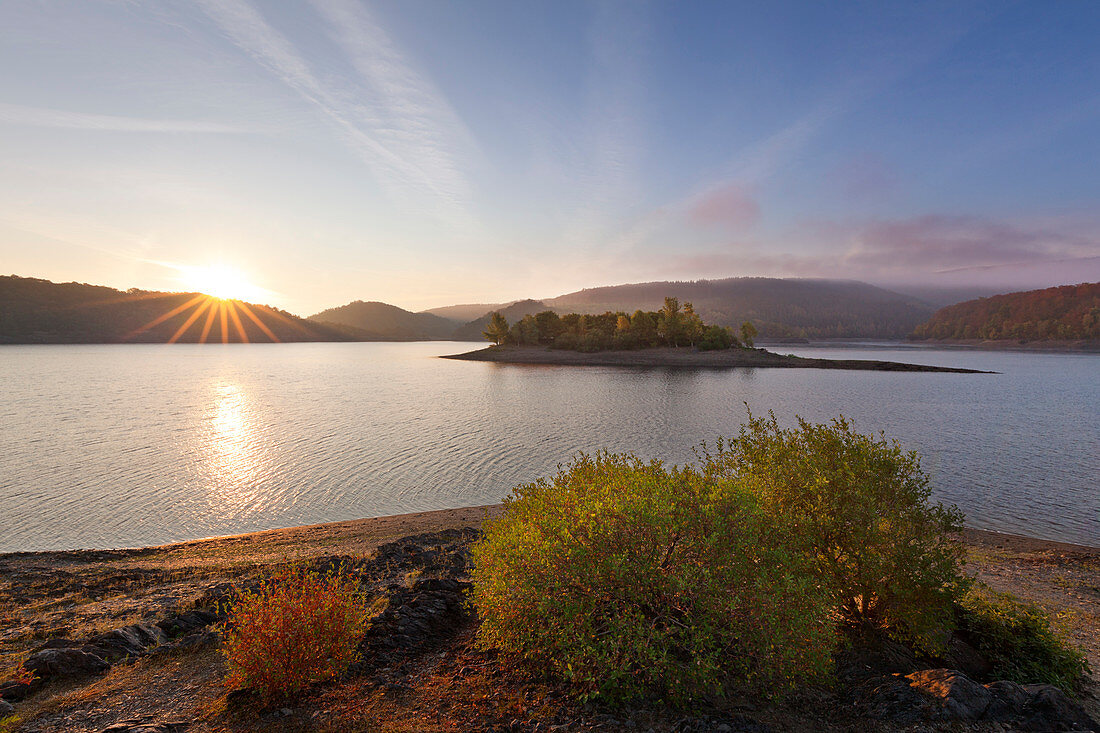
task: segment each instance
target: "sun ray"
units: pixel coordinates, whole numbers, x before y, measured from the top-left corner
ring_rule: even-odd
[[[156,326],[174,316],[186,310],[206,297],[200,293],[183,304],[165,313],[139,328],[126,335],[123,340],[128,340],[139,334]]]
[[[221,335],[221,343],[224,344],[228,343],[228,324],[226,316],[226,301],[221,300],[219,304]]]
[[[167,343],[172,344],[176,342],[191,326],[202,314],[205,309],[211,304],[211,300],[207,299],[198,305],[194,311],[190,316],[177,330]]]
[[[214,299],[208,299],[209,308],[207,318],[204,325],[200,339],[200,344],[205,344],[218,310]]]
[[[249,343],[249,339],[244,329],[233,300],[227,301],[227,307],[240,338],[240,343]]]
[[[265,312],[269,315],[281,321],[287,325],[292,327],[304,334],[312,336],[312,332],[300,323],[288,318],[269,306],[258,306],[257,307]]]
[[[240,302],[238,306],[255,324],[273,343],[279,343],[280,339],[276,336],[272,330],[260,320],[246,303]]]

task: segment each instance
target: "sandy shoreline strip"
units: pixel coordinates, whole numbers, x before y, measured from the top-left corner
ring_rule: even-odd
[[[499,516],[503,509],[502,503],[332,522],[197,539],[156,546],[110,549],[90,549],[0,553],[0,560],[10,561],[22,559],[53,557],[59,560],[87,560],[147,557],[153,555],[191,557],[205,555],[222,556],[228,552],[243,561],[260,561],[273,554],[308,550],[308,555],[337,552],[344,555],[367,553],[379,544],[409,535],[480,524],[485,518]],[[1043,552],[1080,554],[1100,558],[1100,547],[1096,547],[967,527],[959,538],[970,547],[1018,552]]]

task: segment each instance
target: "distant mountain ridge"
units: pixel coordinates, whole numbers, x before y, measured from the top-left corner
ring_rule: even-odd
[[[1076,341],[1100,342],[1100,282],[1063,286],[1005,294],[963,302],[936,311],[930,319],[914,329],[911,339],[957,340]]]
[[[54,283],[47,280],[0,275],[0,344],[150,343],[347,341],[378,340],[371,335],[348,327],[311,323],[293,315],[267,306],[218,299],[196,293],[178,293],[132,290],[124,292],[113,288],[77,283]]]
[[[755,325],[761,338],[904,338],[932,316],[934,308],[916,298],[857,281],[759,278],[728,278],[716,280],[652,282],[590,288],[542,300],[523,300],[500,306],[472,304],[439,307],[418,314],[378,301],[357,301],[319,312],[306,320],[265,306],[246,305],[229,309],[229,334],[213,329],[217,340],[271,340],[247,313],[263,311],[275,340],[411,340],[444,339],[481,341],[492,312],[499,310],[510,323],[544,310],[593,314],[659,309],[667,296],[691,303],[705,322],[737,328],[747,320]],[[109,343],[123,341],[205,341],[206,315],[190,321],[186,304],[206,297],[192,294],[127,291],[75,283],[62,284],[13,276],[0,280],[0,343]],[[182,311],[160,319],[165,313],[179,307]],[[464,322],[457,317],[478,314]]]
[[[762,338],[791,337],[820,338],[903,338],[932,314],[933,308],[920,300],[858,281],[761,278],[654,282],[592,288],[544,300],[547,305],[559,312],[601,313],[607,311],[656,310],[668,295],[690,303],[706,322],[735,327],[745,321],[753,322]]]
[[[425,340],[450,338],[459,322],[428,313],[414,313],[389,304],[373,301],[355,301],[346,305],[328,309],[308,317],[311,322],[336,324],[360,329],[388,340]]]

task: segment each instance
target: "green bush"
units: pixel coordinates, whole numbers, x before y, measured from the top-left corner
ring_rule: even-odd
[[[839,626],[846,624],[859,631],[882,631],[937,652],[953,622],[953,603],[968,585],[960,572],[961,548],[947,536],[962,526],[959,511],[929,502],[928,481],[915,454],[903,452],[896,443],[856,433],[843,417],[821,426],[799,420],[797,429],[780,429],[774,416],[763,419],[750,416],[737,438],[697,451],[701,463],[676,469],[623,454],[581,455],[552,478],[517,487],[506,501],[504,516],[490,522],[473,550],[473,602],[481,616],[480,641],[568,677],[582,696],[619,700],[645,695],[682,703],[740,680],[776,689],[827,676]]]
[[[759,498],[765,511],[781,518],[787,529],[785,541],[811,559],[816,578],[831,591],[839,617],[857,629],[883,629],[928,651],[938,651],[952,622],[952,603],[967,587],[960,570],[962,548],[947,535],[962,528],[962,515],[957,509],[929,503],[930,487],[915,452],[903,452],[896,442],[857,433],[843,416],[827,424],[812,424],[799,417],[797,428],[781,429],[775,418],[755,418],[751,415],[736,439],[720,443],[713,455],[702,449],[707,480],[732,481]]]
[[[481,618],[480,641],[569,678],[582,698],[598,697],[613,702],[643,696],[684,704],[699,695],[721,690],[729,679],[747,680],[774,687],[826,676],[835,639],[828,598],[813,577],[809,561],[784,543],[780,526],[750,492],[730,482],[707,481],[696,468],[667,468],[659,462],[645,463],[633,456],[601,453],[592,458],[582,454],[551,479],[516,487],[501,518],[486,523],[483,538],[473,547],[473,602]]]
[[[970,644],[979,650],[993,666],[992,676],[1022,684],[1049,683],[1071,690],[1077,687],[1089,668],[1084,655],[1068,643],[1064,633],[1053,625],[1049,616],[1039,608],[1019,601],[1009,594],[1001,594],[984,587],[971,589],[961,600],[956,609],[958,627]]]

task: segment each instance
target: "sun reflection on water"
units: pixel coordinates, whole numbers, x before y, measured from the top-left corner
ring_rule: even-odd
[[[256,446],[256,433],[249,407],[248,395],[238,385],[221,381],[213,386],[213,407],[205,442],[209,510],[226,518],[261,509],[265,502],[259,483],[262,465],[261,455]]]

